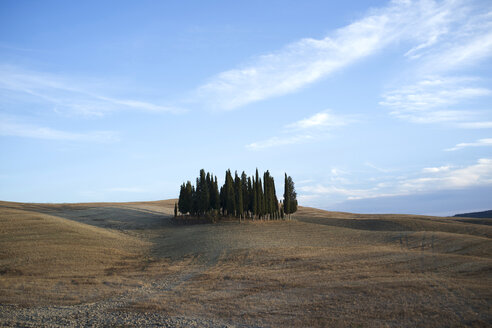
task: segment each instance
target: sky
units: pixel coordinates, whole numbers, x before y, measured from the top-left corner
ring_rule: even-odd
[[[444,215],[492,209],[492,3],[488,1],[449,0],[393,1],[30,1],[3,0],[0,6],[0,200],[40,202],[138,201],[176,198],[182,181],[194,180],[201,168],[216,174],[221,182],[227,168],[252,175],[256,169],[270,171],[276,180],[278,196],[282,197],[284,171],[294,179],[300,205],[336,210],[369,213],[406,213]]]

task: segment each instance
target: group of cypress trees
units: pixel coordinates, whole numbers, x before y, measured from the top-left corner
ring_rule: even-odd
[[[190,181],[181,185],[178,203],[175,207],[175,217],[178,211],[184,215],[188,214],[199,217],[209,215],[233,216],[238,218],[279,219],[296,211],[297,207],[296,194],[293,181],[290,176],[285,175],[284,201],[279,203],[276,194],[274,179],[268,170],[263,174],[263,181],[257,170],[255,176],[248,177],[244,171],[239,176],[236,170],[234,178],[230,170],[226,170],[224,185],[218,188],[217,177],[210,173],[206,173],[202,168],[199,176],[196,180],[196,186],[192,185]]]

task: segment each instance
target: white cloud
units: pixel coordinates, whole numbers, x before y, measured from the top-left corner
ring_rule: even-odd
[[[395,110],[397,113],[409,111],[423,111],[439,107],[443,107],[453,105],[459,103],[464,100],[471,99],[480,96],[484,96],[492,94],[491,90],[484,88],[469,86],[470,82],[476,80],[468,78],[447,78],[442,77],[438,78],[431,78],[420,81],[413,85],[403,87],[383,95],[384,101],[379,103]]]
[[[313,135],[305,134],[288,136],[278,137],[273,137],[262,141],[256,142],[246,145],[246,148],[253,150],[259,150],[273,147],[297,144],[310,140],[314,139]]]
[[[431,167],[422,169],[422,172],[427,173],[436,173],[440,172],[449,171],[451,167],[452,166],[442,166],[438,167]]]
[[[492,8],[487,8],[485,13],[480,12],[464,2],[465,5],[461,6],[461,14],[455,13],[459,18],[450,27],[442,41],[433,48],[427,53],[422,63],[421,70],[426,71],[447,71],[457,69],[474,65],[480,61],[492,55]]]
[[[492,121],[483,121],[481,122],[468,122],[458,123],[457,126],[461,128],[470,129],[487,129],[492,128]]]
[[[470,110],[470,102],[480,97],[492,95],[492,90],[479,85],[481,81],[477,78],[463,77],[450,77],[445,75],[478,65],[483,60],[492,57],[492,11],[490,6],[484,7],[473,2],[455,1],[456,8],[453,12],[453,18],[441,25],[442,29],[429,32],[429,43],[414,48],[406,54],[411,58],[410,63],[415,65],[410,72],[407,70],[403,79],[407,80],[409,76],[417,82],[411,84],[397,86],[395,90],[383,94],[381,104],[391,109],[391,114],[401,119],[416,123],[452,123],[455,127],[472,129],[490,127],[490,122],[484,125],[483,119],[477,111]],[[453,109],[459,105],[460,109]]]
[[[435,56],[428,65],[433,64],[433,70],[441,69],[446,70],[462,66],[467,66],[475,63],[484,58],[490,57],[492,52],[492,33],[488,33],[480,34],[472,38],[470,41],[462,43],[458,43],[452,47]],[[492,28],[490,22],[488,22],[489,29]]]
[[[332,114],[330,111],[326,110],[315,114],[310,117],[303,119],[291,124],[289,124],[285,127],[288,129],[299,130],[303,130],[317,128],[322,128],[347,125],[348,121],[345,117]]]
[[[282,135],[269,138],[265,140],[256,142],[246,145],[246,148],[253,150],[259,150],[273,147],[303,143],[309,141],[316,140],[324,136],[327,131],[333,127],[347,125],[351,120],[343,116],[333,114],[330,110],[326,110],[287,125],[284,127]]]
[[[57,111],[61,111],[91,116],[101,116],[109,112],[119,110],[136,110],[152,112],[179,112],[183,110],[175,107],[160,105],[148,102],[131,99],[111,97],[94,91],[95,87],[90,85],[97,84],[93,82],[92,83],[79,81],[75,79],[57,75],[23,70],[17,67],[2,65],[0,67],[0,89],[4,95],[4,98],[10,97],[17,102],[21,100],[29,102],[38,102],[50,104]],[[101,89],[100,84],[113,86],[109,83],[99,83],[98,89]]]
[[[73,141],[104,142],[113,142],[118,140],[117,132],[112,131],[94,131],[82,133],[71,132],[54,129],[47,127],[39,126],[31,124],[19,123],[14,120],[3,117],[0,117],[0,135],[5,136],[10,136],[50,140]]]
[[[300,186],[299,193],[309,199],[320,198],[330,196],[331,201],[337,197],[343,200],[364,199],[391,196],[401,196],[441,190],[460,189],[488,185],[492,185],[492,159],[479,159],[476,164],[463,167],[457,167],[449,165],[445,166],[424,168],[415,178],[391,179],[374,184],[374,187],[366,188],[347,188],[334,185],[326,186],[321,184]]]
[[[296,184],[305,184],[310,183],[314,181],[313,179],[304,179],[306,180],[297,181]]]
[[[325,195],[329,194],[342,195],[347,197],[347,199],[365,198],[369,197],[373,194],[376,189],[354,189],[342,188],[334,186],[325,186],[319,184],[311,186],[304,186],[298,189],[301,191],[317,195]]]
[[[364,165],[369,167],[380,172],[387,173],[391,171],[391,170],[386,168],[382,168],[373,164],[369,162],[365,162]]]
[[[348,172],[342,169],[336,168],[332,168],[330,171],[333,176],[337,176],[344,175],[348,174]]]
[[[485,139],[480,139],[475,142],[469,143],[460,143],[458,144],[454,147],[447,149],[444,150],[449,151],[454,151],[465,148],[470,147],[471,147],[492,146],[492,138],[483,138]]]
[[[319,198],[319,195],[314,195],[314,194],[312,195],[299,195],[297,198],[300,204],[305,204],[310,202]]]
[[[479,97],[487,96],[492,94],[492,90],[486,88],[478,87],[472,84],[478,79],[461,77],[435,77],[422,80],[413,85],[405,86],[382,95],[384,100],[380,102],[381,105],[389,107],[393,116],[416,123],[462,122],[464,120],[468,121],[476,119],[477,113],[467,111],[447,109],[451,106]]]
[[[479,159],[476,164],[465,167],[452,170],[447,170],[444,172],[437,172],[429,176],[406,180],[399,186],[401,190],[410,193],[414,193],[424,191],[448,189],[456,189],[474,186],[486,185],[492,183],[492,159]]]
[[[456,17],[456,8],[461,4],[457,1],[447,1],[439,2],[422,0],[414,2],[408,1],[392,1],[387,7],[371,11],[361,19],[337,30],[323,39],[306,38],[290,44],[278,51],[258,57],[244,67],[230,70],[220,73],[198,89],[198,96],[213,107],[229,110],[257,101],[290,93],[319,80],[348,65],[375,53],[393,42],[407,39],[416,40],[419,44],[418,49],[423,49],[434,43]]]

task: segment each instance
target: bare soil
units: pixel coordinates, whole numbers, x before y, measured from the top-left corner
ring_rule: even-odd
[[[367,215],[324,211],[312,208],[301,207],[292,220],[274,221],[219,222],[215,224],[177,225],[172,223],[174,200],[131,203],[39,204],[0,202],[0,326],[79,326],[260,327],[462,327],[492,327],[492,226],[475,219],[434,217],[407,215]]]

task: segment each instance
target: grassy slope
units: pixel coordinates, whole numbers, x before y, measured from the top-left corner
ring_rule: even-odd
[[[8,303],[13,302],[22,304],[43,303],[74,303],[103,296],[111,292],[111,288],[107,287],[113,284],[133,284],[131,280],[123,276],[117,277],[112,274],[113,270],[135,267],[149,244],[116,231],[96,227],[34,211],[21,210],[24,206],[20,204],[2,202],[0,214],[0,303]],[[86,289],[90,285],[97,286],[97,289]]]
[[[156,286],[146,297],[133,301],[126,311],[160,311],[173,315],[221,318],[235,323],[281,326],[338,326],[357,325],[420,326],[487,325],[492,319],[492,227],[466,222],[461,219],[405,215],[368,215],[333,212],[301,207],[293,221],[277,222],[220,223],[215,225],[173,226],[167,220],[173,209],[174,200],[156,202],[89,204],[30,204],[0,203],[0,267],[4,271],[0,278],[1,302],[29,303],[42,296],[47,302],[68,303],[95,299],[126,290],[139,284]],[[172,288],[158,288],[159,283],[168,281],[171,277],[177,281]],[[34,280],[37,288],[29,282]]]

